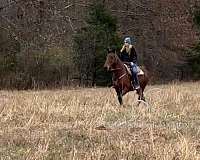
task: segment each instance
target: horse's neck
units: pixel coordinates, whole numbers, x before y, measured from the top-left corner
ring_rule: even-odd
[[[122,69],[122,70],[126,70],[124,66],[124,64],[118,57],[117,62],[118,67]]]
[[[117,69],[115,73],[114,71],[114,76],[117,77],[119,77],[126,73],[126,71],[125,67],[123,63],[120,59],[117,59],[116,68]]]

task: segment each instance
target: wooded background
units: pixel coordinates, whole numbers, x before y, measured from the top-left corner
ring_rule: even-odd
[[[134,44],[139,57],[139,64],[145,65],[151,75],[152,82],[156,83],[161,81],[198,79],[200,74],[195,71],[199,68],[198,53],[193,51],[198,41],[199,29],[194,20],[199,8],[200,4],[197,0],[163,0],[159,1],[155,0],[128,0],[124,1],[108,0],[103,0],[99,1],[93,0],[3,0],[0,1],[0,88],[14,88],[23,89],[47,87],[56,87],[68,85],[83,85],[87,86],[102,85],[109,85],[111,76],[102,69],[105,59],[107,46],[114,46],[119,50],[125,36],[130,36],[134,38]],[[194,59],[196,66],[193,65]]]

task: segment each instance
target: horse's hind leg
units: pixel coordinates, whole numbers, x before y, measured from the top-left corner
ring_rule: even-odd
[[[141,100],[146,101],[145,99],[144,92],[144,88],[146,87],[142,88],[142,92],[141,96],[142,94]],[[145,84],[145,86],[146,86],[146,85]]]
[[[140,89],[136,90],[136,91],[138,95],[138,100],[142,100],[143,94],[141,87]]]
[[[141,102],[141,100],[146,101],[144,99],[143,90],[141,88],[138,90],[136,90],[138,95],[138,105],[137,103],[138,107]]]
[[[145,101],[144,92],[142,91],[144,90],[140,91],[139,95],[138,100],[142,100]]]
[[[142,93],[142,97],[141,100],[146,101],[145,98],[144,93]]]

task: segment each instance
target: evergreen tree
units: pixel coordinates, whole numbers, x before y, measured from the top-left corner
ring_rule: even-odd
[[[200,36],[199,39],[196,45],[195,46],[194,48],[193,46],[191,53],[190,51],[191,56],[190,57],[192,58],[189,58],[189,64],[191,68],[194,78],[195,78],[199,79],[200,77]],[[194,19],[193,19],[196,26],[198,32],[200,33],[200,10],[197,10],[194,15]]]
[[[103,64],[105,60],[106,56],[106,49],[108,46],[118,48],[120,44],[120,40],[116,33],[117,29],[117,23],[116,18],[112,17],[111,12],[110,14],[104,5],[98,3],[91,7],[88,15],[86,21],[87,26],[81,29],[75,34],[74,39],[74,47],[75,55],[74,59],[79,71],[82,84],[90,85],[94,86],[95,85],[104,85],[109,82],[111,78],[109,74],[103,70]]]

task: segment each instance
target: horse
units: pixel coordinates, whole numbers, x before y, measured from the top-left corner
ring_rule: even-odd
[[[112,79],[113,87],[115,90],[117,94],[120,105],[123,105],[123,101],[122,96],[123,96],[130,91],[134,91],[135,89],[132,84],[131,75],[128,70],[124,63],[122,62],[116,53],[117,52],[113,49],[107,49],[107,55],[106,60],[104,66],[105,69],[107,69],[107,71],[111,71],[112,73]],[[138,105],[139,105],[141,101],[145,101],[144,92],[144,90],[149,80],[146,68],[143,66],[139,67],[142,69],[143,73],[144,74],[137,74],[140,86],[140,89],[136,90],[136,92],[138,95]]]

